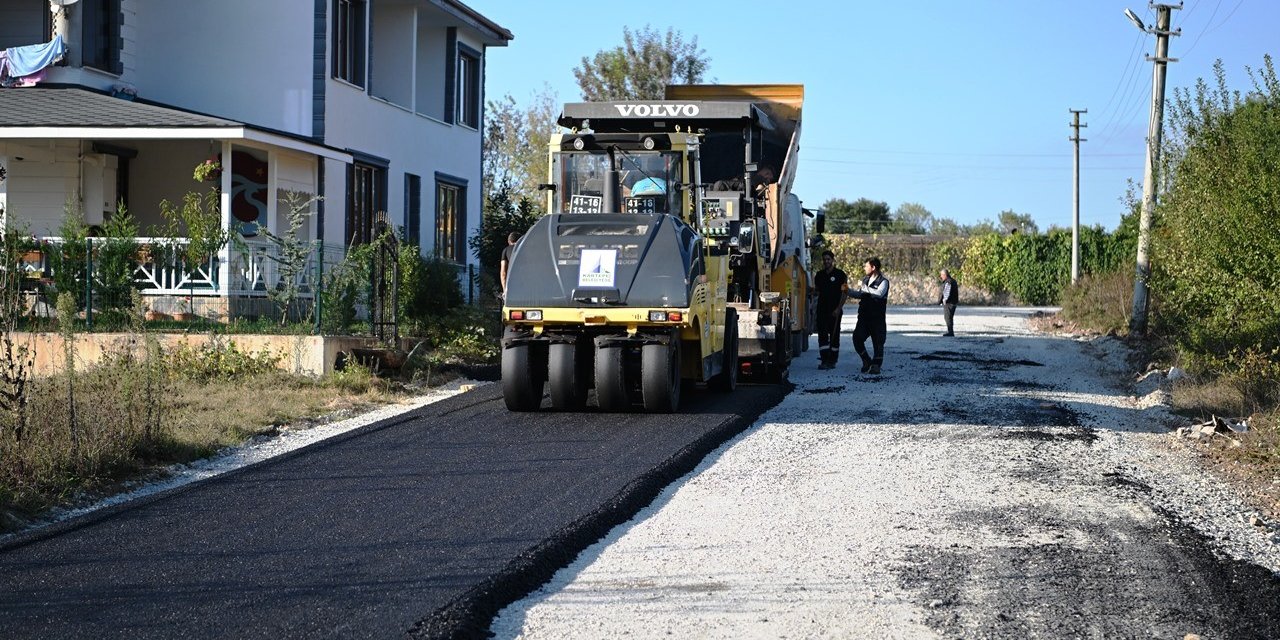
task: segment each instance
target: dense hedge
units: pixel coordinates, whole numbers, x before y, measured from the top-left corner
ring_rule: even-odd
[[[869,256],[880,256],[887,274],[922,276],[932,276],[941,268],[949,269],[962,286],[962,291],[985,291],[998,301],[1008,297],[1025,304],[1041,305],[1059,303],[1063,289],[1070,283],[1071,235],[1070,229],[1053,229],[1044,234],[986,235],[950,238],[923,245],[904,246],[890,240],[860,236],[832,235],[826,237],[826,246],[836,254],[836,263],[850,273],[859,272],[861,263]],[[1136,218],[1131,215],[1125,217],[1117,231],[1109,233],[1100,227],[1082,227],[1080,234],[1081,274],[1106,274],[1121,269],[1132,269],[1136,246]]]
[[[1219,83],[1212,90],[1201,80],[1193,91],[1177,91],[1171,108],[1169,142],[1164,151],[1166,186],[1155,221],[1151,289],[1160,314],[1152,314],[1157,330],[1173,339],[1192,363],[1220,370],[1233,370],[1236,362],[1246,360],[1280,362],[1280,166],[1280,85],[1269,57],[1264,68],[1252,74],[1256,89],[1245,95],[1227,90],[1220,62],[1216,69]]]

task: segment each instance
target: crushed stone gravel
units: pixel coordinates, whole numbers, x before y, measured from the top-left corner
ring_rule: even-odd
[[[957,316],[957,338],[943,337],[938,308],[891,308],[884,376],[860,375],[849,342],[853,314],[845,315],[842,360],[833,371],[819,371],[813,349],[794,362],[790,377],[797,390],[744,433],[709,455],[695,471],[666,489],[654,503],[590,548],[540,589],[503,610],[490,627],[497,638],[702,637],[889,638],[974,637],[1248,637],[1280,637],[1280,547],[1267,531],[1250,524],[1251,511],[1230,487],[1169,444],[1173,420],[1160,389],[1136,388],[1125,364],[1126,346],[1110,337],[1078,338],[1035,333],[1025,320],[1035,309],[963,308]]]

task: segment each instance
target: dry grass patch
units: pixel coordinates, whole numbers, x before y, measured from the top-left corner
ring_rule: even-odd
[[[1247,376],[1223,375],[1212,379],[1179,381],[1173,388],[1173,408],[1180,414],[1196,420],[1208,418],[1213,415],[1236,418],[1248,417],[1249,430],[1244,433],[1205,440],[1202,449],[1208,462],[1220,472],[1233,480],[1249,500],[1275,520],[1280,520],[1280,409],[1275,404],[1257,396],[1258,381]]]
[[[1077,285],[1068,285],[1061,293],[1061,312],[1057,317],[1065,329],[1085,333],[1120,335],[1127,334],[1132,310],[1131,303],[1134,284],[1133,271],[1122,269],[1116,272],[1098,275],[1088,274],[1081,276]]]
[[[242,380],[207,382],[182,382],[174,392],[171,439],[177,459],[193,459],[207,456],[224,447],[238,444],[251,437],[275,432],[279,427],[332,414],[359,410],[394,401],[404,396],[370,375],[366,383],[353,388],[333,377],[318,380],[281,373],[267,373]]]
[[[333,416],[399,400],[408,394],[358,367],[319,380],[275,371],[227,378],[193,379],[168,375],[148,388],[144,364],[123,358],[106,366],[76,375],[74,403],[69,403],[66,376],[37,380],[33,386],[29,417],[21,433],[11,424],[0,425],[0,531],[15,528],[52,506],[78,504],[112,492],[122,480],[152,473],[168,465],[200,459],[257,435],[273,433],[283,425],[310,426]]]

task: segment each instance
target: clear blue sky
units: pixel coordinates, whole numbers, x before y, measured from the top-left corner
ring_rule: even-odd
[[[1041,228],[1070,225],[1072,209],[1072,150],[1069,108],[1084,109],[1081,154],[1081,224],[1114,228],[1125,208],[1122,202],[1130,179],[1140,192],[1150,101],[1152,66],[1143,55],[1154,52],[1155,37],[1141,33],[1122,13],[1129,7],[1151,26],[1156,12],[1138,0],[1082,0],[1077,2],[920,0],[916,2],[653,0],[642,3],[570,2],[563,0],[465,0],[470,6],[515,33],[509,47],[489,50],[486,91],[490,99],[509,93],[522,105],[545,84],[564,102],[581,99],[572,71],[582,57],[621,44],[623,27],[677,28],[688,39],[694,36],[711,59],[707,80],[724,83],[802,83],[807,87],[801,157],[795,191],[812,208],[832,198],[871,198],[891,205],[917,201],[936,215],[969,224],[1009,209],[1031,214]],[[1188,0],[1172,19],[1183,35],[1171,39],[1168,91],[1211,79],[1214,59],[1223,59],[1230,87],[1251,89],[1245,67],[1259,68],[1265,54],[1280,54],[1280,0]]]

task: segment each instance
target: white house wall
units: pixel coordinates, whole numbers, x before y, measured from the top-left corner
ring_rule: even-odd
[[[412,5],[392,5],[384,3],[374,3],[371,10],[373,27],[372,32],[379,35],[370,42],[369,91],[371,95],[409,109],[413,108],[413,85],[415,57],[416,11]]]
[[[439,61],[430,78],[421,78],[425,71],[420,67],[418,73],[416,107],[405,107],[371,99],[363,90],[329,78],[326,93],[327,144],[389,159],[387,199],[389,216],[396,225],[405,225],[405,173],[421,176],[421,248],[427,256],[434,252],[436,172],[467,180],[466,205],[467,239],[479,229],[482,198],[480,179],[481,147],[479,131],[421,114],[423,99],[429,105],[438,102],[443,106],[445,29],[426,29],[428,37],[418,43],[419,59],[425,47],[428,58]],[[326,168],[326,242],[343,242],[346,204],[346,167],[340,163],[328,162]],[[459,29],[458,42],[483,52],[484,46]],[[467,262],[474,263],[475,259],[468,248]],[[439,41],[430,38],[430,33],[439,33]]]
[[[330,83],[328,122],[345,122],[339,130],[330,129],[329,144],[391,160],[388,172],[388,212],[395,224],[405,225],[404,174],[411,173],[422,177],[422,222],[423,250],[429,253],[434,250],[433,241],[435,201],[435,173],[439,172],[467,180],[467,210],[468,238],[478,228],[481,190],[479,173],[481,152],[477,131],[460,126],[451,126],[386,103],[370,101],[364,94],[338,83]],[[329,163],[331,168],[326,170],[327,210],[345,211],[345,167],[338,163]],[[330,212],[328,221],[340,227],[345,217]],[[329,228],[326,233],[337,233],[330,238],[342,238],[343,228]],[[359,112],[371,117],[350,117]]]
[[[17,224],[26,225],[30,233],[37,235],[56,235],[64,217],[64,207],[70,194],[78,194],[80,178],[79,141],[43,141],[30,144],[6,143],[0,151],[0,155],[7,156],[6,203],[6,216]]]
[[[444,94],[445,84],[447,28],[428,24],[426,13],[420,13],[418,33],[420,38],[417,46],[415,72],[415,112],[440,120],[444,119],[445,99]]]
[[[277,197],[275,219],[273,226],[276,233],[282,233],[288,229],[289,204],[286,193],[290,191],[316,195],[315,176],[316,161],[312,157],[280,152],[273,154]],[[315,220],[311,219],[300,233],[307,238],[314,237]],[[309,209],[314,213],[315,207],[314,202]]]
[[[138,150],[137,156],[129,162],[130,183],[129,188],[129,200],[130,210],[143,235],[152,235],[152,227],[163,227],[164,220],[160,212],[160,202],[166,199],[175,204],[179,204],[186,192],[206,190],[211,185],[196,182],[193,176],[195,166],[220,151],[221,144],[204,141],[131,141],[129,146]]]
[[[186,0],[124,0],[139,7],[135,17],[138,35],[136,72],[130,80],[138,87],[139,97],[259,126],[310,137],[312,130],[312,86],[314,35],[314,0],[219,0],[213,2]]]

